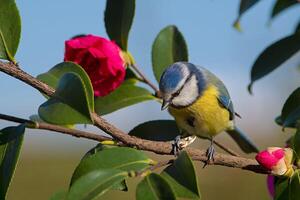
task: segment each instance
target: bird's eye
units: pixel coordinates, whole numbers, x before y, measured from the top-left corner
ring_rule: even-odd
[[[173,97],[177,97],[180,93],[179,89],[178,91],[173,94]]]

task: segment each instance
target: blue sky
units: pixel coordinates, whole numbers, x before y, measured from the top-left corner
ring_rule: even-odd
[[[277,17],[272,23],[268,26],[271,6],[274,1],[268,0],[262,1],[243,16],[242,21],[243,34],[232,28],[232,24],[237,15],[239,0],[227,1],[198,0],[184,1],[176,0],[170,1],[155,0],[157,1],[137,1],[135,17],[129,39],[129,49],[134,56],[141,69],[155,82],[151,67],[151,45],[158,32],[167,25],[176,24],[184,36],[188,45],[190,62],[204,66],[215,73],[224,81],[228,88],[235,104],[235,109],[243,116],[243,120],[236,122],[246,129],[259,123],[258,131],[267,133],[276,126],[272,121],[275,115],[279,114],[282,105],[286,98],[300,83],[298,72],[295,67],[299,64],[299,60],[293,59],[269,76],[254,84],[254,96],[250,96],[246,90],[249,79],[250,68],[255,59],[263,49],[273,42],[292,33],[299,18],[298,14],[300,10],[298,6]],[[53,66],[63,60],[64,48],[64,41],[77,34],[88,33],[107,37],[104,27],[103,17],[105,1],[93,0],[88,1],[70,0],[35,1],[31,0],[23,1],[17,0],[22,19],[22,36],[20,46],[17,55],[17,59],[22,69],[35,76],[48,70]],[[22,83],[0,72],[0,88],[1,94],[0,112],[25,117],[36,113],[39,105],[45,100],[38,92]],[[153,119],[170,118],[166,112],[161,112],[157,103],[153,102],[147,102],[120,111],[105,117],[126,131],[141,122]],[[0,126],[8,124],[0,121]],[[265,120],[267,122],[262,125],[261,120]],[[28,139],[34,141],[33,136]],[[131,116],[129,121],[127,115]]]

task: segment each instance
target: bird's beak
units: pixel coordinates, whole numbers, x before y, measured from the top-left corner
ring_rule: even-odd
[[[162,107],[161,105],[161,110],[164,110],[169,106],[170,102],[171,101],[163,100]]]

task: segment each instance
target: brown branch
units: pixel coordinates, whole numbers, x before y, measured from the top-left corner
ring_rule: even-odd
[[[158,142],[147,140],[142,139],[131,136],[127,134],[113,125],[109,123],[104,119],[96,114],[97,113],[92,113],[92,117],[94,121],[94,125],[113,137],[114,138],[129,146],[142,150],[150,151],[159,154],[172,155],[172,146],[170,142]],[[262,168],[254,159],[251,159],[239,157],[216,153],[214,157],[214,162],[211,164],[244,169],[258,173],[269,173],[266,169]],[[10,75],[30,85],[48,96],[52,96],[55,90],[18,68],[13,64],[0,61],[0,71]],[[186,148],[186,150],[193,159],[201,161],[205,163],[207,159],[206,155],[206,151],[190,148]]]
[[[142,82],[143,82],[148,85],[154,90],[155,94],[155,96],[160,97],[160,93],[158,88],[143,74],[136,64],[132,64],[131,66],[140,77]]]

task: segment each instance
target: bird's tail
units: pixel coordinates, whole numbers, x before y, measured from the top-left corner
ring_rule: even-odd
[[[232,137],[242,150],[246,153],[257,153],[259,151],[255,144],[250,140],[250,138],[239,129],[236,126],[234,129],[226,131]]]

